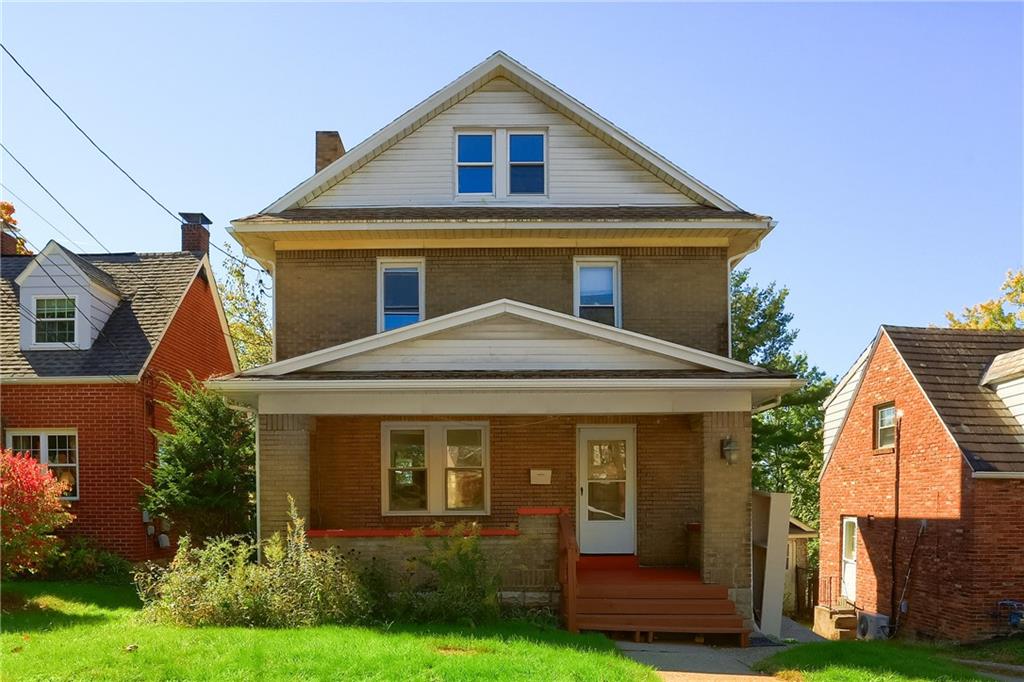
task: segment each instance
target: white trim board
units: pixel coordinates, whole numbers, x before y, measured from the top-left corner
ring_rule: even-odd
[[[738,206],[572,97],[504,53],[498,51],[366,139],[320,171],[298,185],[261,211],[265,213],[276,213],[301,205],[381,153],[437,115],[493,79],[500,77],[506,78],[566,116],[587,128],[611,147],[633,159],[683,193],[703,204],[730,211],[740,210]]]
[[[279,376],[298,371],[313,369],[321,365],[479,321],[502,315],[509,315],[545,324],[582,335],[683,362],[729,373],[744,372],[758,372],[770,376],[767,370],[707,352],[630,331],[609,326],[508,299],[495,301],[426,320],[404,327],[277,362],[244,372],[241,377]]]

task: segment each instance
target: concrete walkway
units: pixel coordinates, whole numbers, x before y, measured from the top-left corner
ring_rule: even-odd
[[[753,646],[745,648],[732,647],[728,648],[696,644],[669,642],[640,643],[621,641],[615,644],[627,657],[655,668],[665,682],[742,682],[763,681],[767,676],[753,672],[751,668],[755,663],[786,648],[786,646]],[[782,638],[801,642],[824,641],[805,627],[789,619],[783,618]]]

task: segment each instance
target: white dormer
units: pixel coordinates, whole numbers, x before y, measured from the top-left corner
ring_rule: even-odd
[[[120,300],[121,295],[110,275],[51,240],[14,281],[19,286],[20,330],[20,346],[22,350],[84,350],[90,348]]]

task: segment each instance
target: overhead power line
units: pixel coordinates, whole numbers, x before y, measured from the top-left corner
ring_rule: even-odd
[[[176,224],[180,224],[180,218],[143,186],[105,151],[98,144],[70,115],[46,90],[18,60],[4,44],[0,43],[0,47],[15,64],[36,87],[64,116],[86,139],[94,148],[116,168],[133,184],[161,209],[165,212],[174,220]],[[211,242],[212,247],[225,256],[256,272],[263,272],[263,270],[255,267],[243,260],[238,258]],[[27,172],[24,166],[15,158],[16,162]],[[86,228],[79,223],[82,228],[89,232]]]
[[[35,209],[4,183],[0,181],[0,187],[13,197],[18,203],[18,208],[25,207],[48,225],[56,232],[81,250],[81,245],[65,233]]]

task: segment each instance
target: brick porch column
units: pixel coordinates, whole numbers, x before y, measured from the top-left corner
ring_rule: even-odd
[[[285,532],[288,520],[288,495],[292,496],[300,516],[309,521],[310,504],[309,451],[311,433],[315,428],[315,418],[304,415],[260,415],[259,420],[259,514],[261,539],[269,538],[276,532]]]
[[[731,598],[739,610],[748,620],[752,619],[752,601],[751,536],[750,523],[752,492],[751,485],[751,415],[747,412],[702,413],[703,454],[703,505],[701,569],[703,582],[720,584],[729,587]],[[721,440],[731,437],[739,447],[739,456],[736,464],[729,464],[721,456]]]

